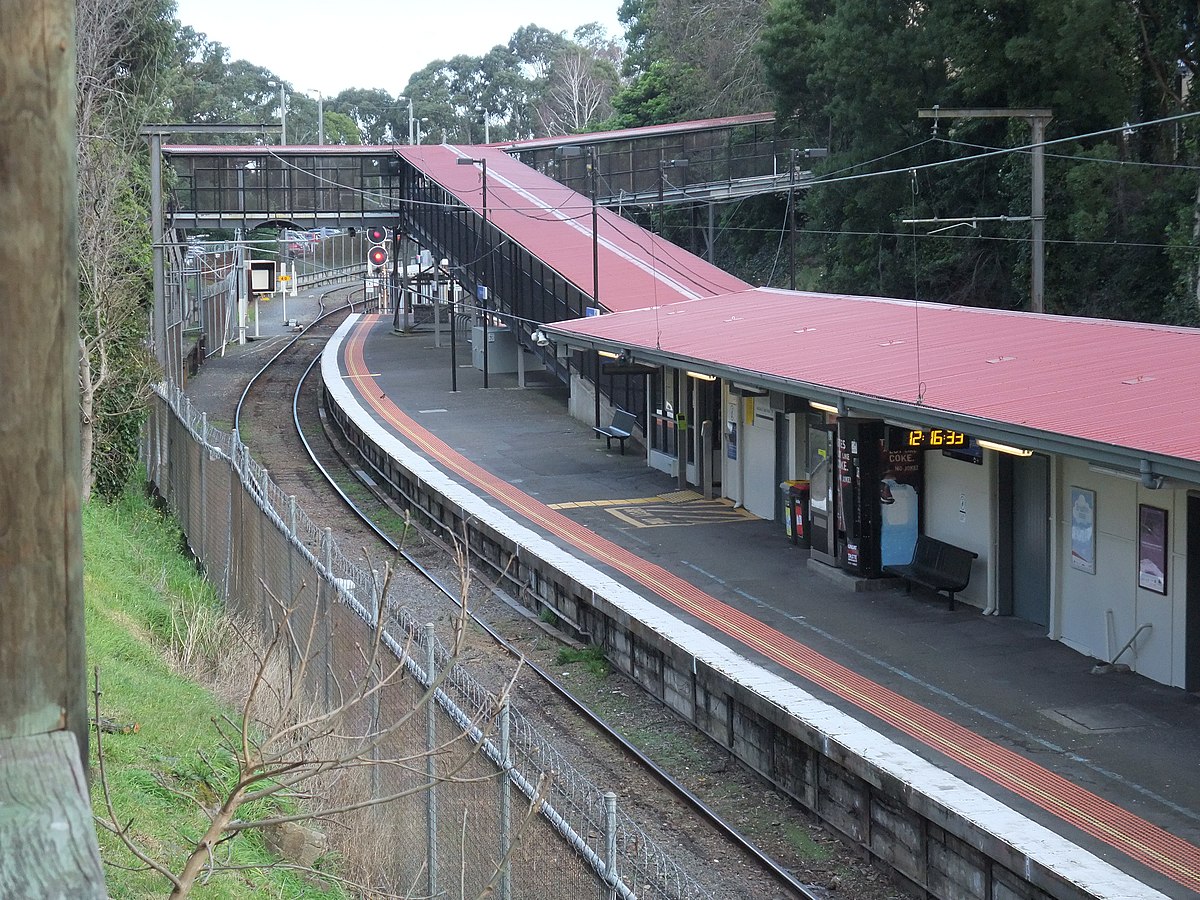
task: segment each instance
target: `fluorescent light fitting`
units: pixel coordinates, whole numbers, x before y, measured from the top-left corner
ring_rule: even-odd
[[[620,354],[611,351],[603,350],[598,350],[597,352],[599,356],[612,359],[620,359]]]
[[[687,371],[687,375],[692,378],[703,381],[710,382],[716,381],[717,377],[714,375],[692,371]]]
[[[839,410],[836,406],[817,402],[815,401],[809,401],[809,406],[814,409],[820,411],[833,414],[838,414]]]
[[[1141,481],[1142,477],[1140,473],[1135,471],[1112,468],[1101,465],[1089,463],[1088,468],[1091,472],[1117,478],[1134,481]]]
[[[729,385],[731,392],[745,396],[755,397],[764,396],[768,396],[769,393],[767,389],[763,387],[752,386],[734,382]]]
[[[1020,448],[976,438],[976,442],[979,447],[1020,457],[1029,457],[1033,455],[1033,450]]]

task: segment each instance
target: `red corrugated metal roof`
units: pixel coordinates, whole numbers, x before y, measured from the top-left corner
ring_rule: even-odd
[[[479,166],[458,165],[458,157],[487,159],[489,221],[515,242],[591,297],[593,280],[592,257],[591,200],[522,164],[499,149],[478,146],[422,145],[397,148],[402,156],[470,208],[482,213],[482,180]],[[602,208],[598,212],[600,304],[610,311],[625,311],[748,289],[748,284],[616,214]]]
[[[1104,320],[1073,318],[899,300],[792,292],[761,288],[660,308],[556,324],[555,329],[595,338],[631,349],[658,350],[670,355],[758,375],[821,386],[832,391],[908,404],[921,403],[922,408],[1191,461],[1200,461],[1200,418],[1190,408],[1200,396],[1200,330]]]

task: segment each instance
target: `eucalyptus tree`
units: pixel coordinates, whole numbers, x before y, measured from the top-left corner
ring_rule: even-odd
[[[625,28],[624,72],[631,79],[614,102],[618,114],[617,123],[634,120],[663,122],[762,111],[771,105],[757,48],[766,19],[766,4],[757,0],[624,0],[618,14]]]
[[[408,103],[403,103],[383,89],[350,88],[342,91],[332,98],[325,100],[325,113],[335,112],[347,116],[356,124],[359,134],[359,143],[376,145],[407,142],[408,130]]]
[[[244,60],[230,60],[228,48],[187,26],[180,26],[163,71],[162,100],[167,118],[175,122],[256,124],[278,122],[280,118],[280,85],[284,84],[284,94],[292,94],[290,87],[269,70]],[[218,143],[242,142],[246,137],[233,135],[204,137],[205,142]],[[287,101],[290,107],[298,99],[293,95]]]
[[[571,40],[563,40],[550,59],[543,83],[535,93],[537,100],[536,109],[541,131],[551,134],[571,134],[593,130],[611,117],[613,110],[612,101],[621,84],[618,67],[621,59],[621,48],[598,23],[589,23],[576,29]]]

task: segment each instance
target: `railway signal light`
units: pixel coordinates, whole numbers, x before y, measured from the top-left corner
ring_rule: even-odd
[[[377,225],[368,227],[367,232],[368,243],[367,258],[368,269],[371,274],[378,274],[383,272],[388,262],[389,255],[388,251],[389,233],[387,228]]]

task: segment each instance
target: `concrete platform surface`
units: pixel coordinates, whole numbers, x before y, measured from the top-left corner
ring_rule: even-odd
[[[811,649],[1184,841],[1183,873],[1166,876],[1056,816],[1052,803],[1033,802],[799,675],[697,618],[692,624],[757,662],[1169,896],[1194,897],[1200,886],[1200,698],[1126,672],[1092,673],[1096,662],[1047,637],[1043,629],[1013,618],[984,617],[979,609],[961,604],[952,612],[943,598],[893,585],[884,590],[858,591],[853,579],[812,560],[786,538],[782,525],[753,518],[723,503],[680,492],[675,480],[646,466],[644,448],[630,441],[624,456],[593,435],[591,424],[568,416],[566,388],[534,374],[535,359],[527,354],[530,387],[518,387],[516,375],[492,373],[487,390],[466,346],[458,346],[457,392],[452,392],[448,335],[438,348],[430,331],[393,335],[389,321],[375,324],[362,351],[375,385],[407,416],[477,465],[566,516]],[[652,600],[646,589],[613,569],[606,572]]]

